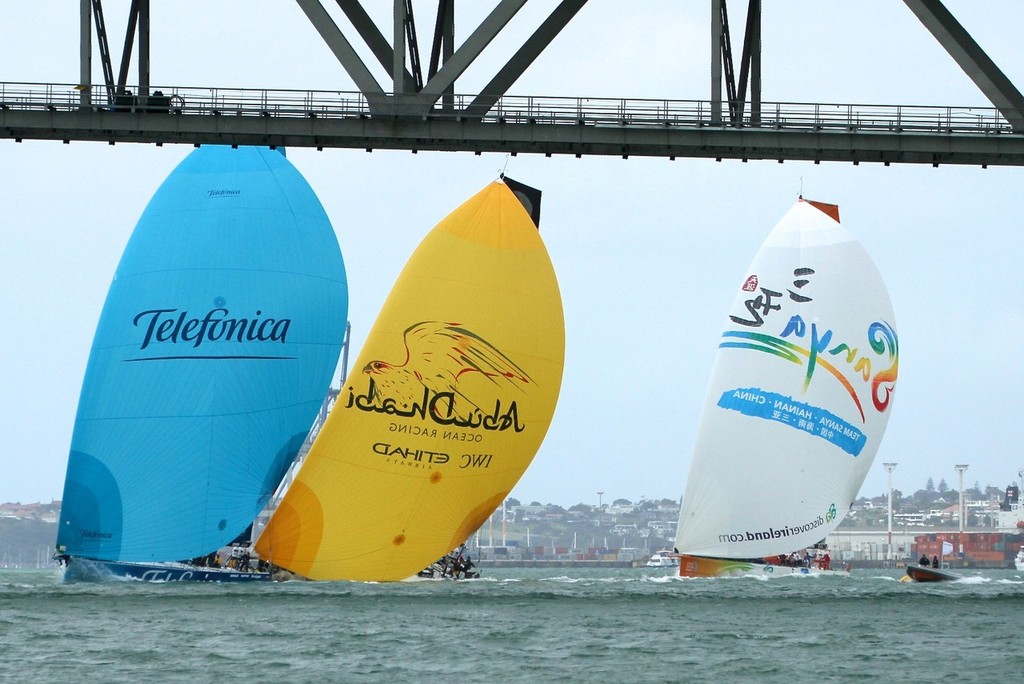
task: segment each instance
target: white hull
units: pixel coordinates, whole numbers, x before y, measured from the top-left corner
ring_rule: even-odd
[[[750,560],[718,558],[687,554],[679,554],[679,576],[693,578],[757,576],[758,577],[769,577],[793,575],[825,575],[848,576],[849,570],[834,570],[814,564],[808,565],[783,565]]]
[[[741,570],[731,571],[721,576],[751,576],[772,577],[796,575],[805,576],[841,576],[848,577],[850,572],[842,570],[823,570],[815,568],[801,567],[792,567],[766,564],[766,565],[755,566],[748,570]]]
[[[645,565],[648,568],[671,568],[678,567],[678,559],[674,557],[667,552],[662,553],[656,553],[649,559]]]

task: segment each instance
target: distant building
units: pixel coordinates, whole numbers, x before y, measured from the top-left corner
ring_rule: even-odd
[[[677,526],[677,521],[648,521],[648,527],[656,533],[663,537],[668,536],[674,536]]]

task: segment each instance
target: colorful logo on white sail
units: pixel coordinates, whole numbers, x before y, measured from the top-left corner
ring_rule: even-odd
[[[866,436],[861,430],[828,411],[796,400],[791,397],[757,388],[737,388],[723,393],[718,402],[718,406],[726,409],[738,411],[743,414],[785,424],[829,442],[855,457],[860,454],[866,442]]]

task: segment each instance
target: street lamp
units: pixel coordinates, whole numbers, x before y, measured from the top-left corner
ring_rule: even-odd
[[[964,500],[964,493],[963,478],[964,472],[970,467],[966,464],[959,464],[954,466],[959,475],[959,514],[960,518],[959,523],[959,532],[961,536],[964,532],[965,521]],[[962,545],[962,537],[960,542]]]
[[[888,462],[883,464],[887,471],[888,475],[888,498],[887,502],[888,508],[888,537],[887,558],[892,561],[892,525],[893,517],[892,494],[892,473],[897,463]]]

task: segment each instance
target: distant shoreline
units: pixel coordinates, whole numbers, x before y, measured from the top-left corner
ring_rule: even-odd
[[[606,560],[506,560],[483,559],[478,560],[474,559],[474,563],[481,568],[564,568],[579,567],[602,568],[619,568],[642,567],[630,561]]]

